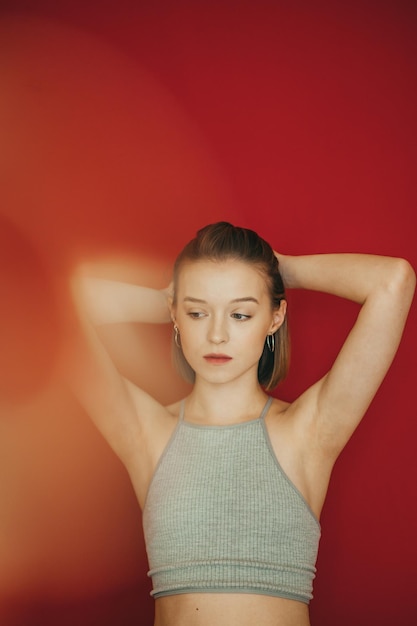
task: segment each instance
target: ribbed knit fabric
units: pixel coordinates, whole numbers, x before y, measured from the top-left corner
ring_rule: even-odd
[[[150,486],[143,514],[143,525],[153,587],[152,595],[156,598],[165,595],[198,592],[224,592],[264,594],[288,598],[308,603],[311,598],[321,526],[303,497],[280,467],[272,448],[264,420],[271,398],[258,419],[230,426],[201,426],[182,420],[183,408],[177,427],[158,464]]]

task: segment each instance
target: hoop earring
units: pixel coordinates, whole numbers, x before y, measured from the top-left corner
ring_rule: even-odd
[[[180,335],[180,333],[178,328],[175,324],[174,327],[174,339],[175,345],[179,348],[181,348]]]
[[[269,350],[272,354],[275,350],[275,338],[274,334],[268,334],[266,338],[266,343]]]

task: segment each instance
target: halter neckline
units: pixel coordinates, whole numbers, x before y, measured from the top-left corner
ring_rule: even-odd
[[[180,405],[179,422],[193,427],[202,428],[226,428],[243,426],[249,424],[259,421],[263,421],[271,405],[273,400],[272,396],[268,396],[267,400],[263,407],[262,411],[258,417],[253,419],[233,424],[224,424],[226,425],[218,424],[201,424],[194,422],[189,422],[184,419],[185,413],[185,399],[182,400]]]

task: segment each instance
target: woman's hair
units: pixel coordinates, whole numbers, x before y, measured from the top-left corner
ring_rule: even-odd
[[[234,226],[227,222],[218,222],[206,226],[198,231],[196,237],[187,244],[177,257],[174,267],[173,285],[174,284],[173,302],[175,306],[179,274],[183,265],[189,262],[204,260],[218,261],[231,260],[238,260],[253,265],[261,271],[265,278],[268,287],[272,308],[279,307],[281,301],[285,299],[285,290],[283,282],[278,266],[278,261],[270,245],[255,232],[249,229]],[[290,349],[287,316],[284,321],[274,334],[275,344],[275,349],[272,353],[265,343],[258,367],[258,381],[267,390],[273,389],[286,375],[288,370]],[[185,358],[181,348],[173,340],[173,352],[175,365],[181,375],[189,382],[193,383],[195,379],[195,373]]]

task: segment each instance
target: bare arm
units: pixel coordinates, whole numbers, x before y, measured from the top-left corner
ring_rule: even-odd
[[[168,304],[168,299],[170,292],[170,288],[159,290],[128,283],[92,277],[87,275],[84,271],[79,271],[77,281],[84,308],[91,322],[96,325],[109,323],[130,322],[157,323],[166,323],[170,321],[170,314]]]
[[[299,415],[305,415],[309,434],[320,450],[332,458],[336,458],[363,416],[383,379],[394,357],[400,341],[415,288],[415,274],[408,262],[402,259],[360,254],[339,254],[292,257],[277,254],[285,284],[291,288],[311,289],[328,293],[357,302],[362,306],[358,317],[330,371],[300,398],[299,404],[302,408]]]
[[[65,373],[74,392],[109,444],[126,465],[130,464],[130,459],[136,456],[143,443],[143,434],[150,417],[163,410],[160,404],[145,392],[123,378],[117,369],[99,338],[94,325],[100,323],[126,321],[160,322],[169,321],[168,291],[160,291],[106,280],[87,278],[82,273],[76,272],[71,281],[72,314],[68,316],[67,337],[65,356]]]

